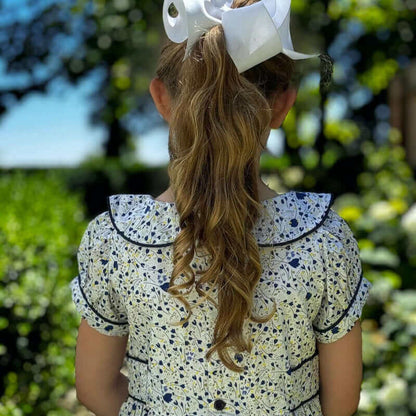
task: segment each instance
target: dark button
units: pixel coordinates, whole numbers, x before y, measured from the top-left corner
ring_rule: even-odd
[[[226,404],[223,400],[219,399],[217,399],[216,401],[215,399],[214,406],[216,410],[220,410],[225,409],[223,408],[227,405]]]

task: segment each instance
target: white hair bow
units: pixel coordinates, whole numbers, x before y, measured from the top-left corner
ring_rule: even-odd
[[[294,51],[290,33],[290,8],[291,0],[262,0],[248,6],[232,9],[231,7],[233,0],[164,0],[163,11],[163,20],[166,33],[173,42],[180,43],[188,39],[184,60],[189,56],[192,47],[202,34],[206,32],[215,25],[222,24],[225,36],[227,50],[238,70],[241,73],[282,52],[293,59],[306,59],[319,56],[319,54],[305,54]],[[176,17],[169,15],[169,8],[172,2],[178,12]]]

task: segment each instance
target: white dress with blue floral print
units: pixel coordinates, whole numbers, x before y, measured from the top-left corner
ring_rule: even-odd
[[[195,308],[189,322],[182,326],[169,325],[186,317],[187,313],[182,303],[167,292],[172,271],[172,244],[179,231],[179,216],[174,203],[161,202],[146,194],[119,194],[108,197],[108,210],[96,216],[89,224],[82,238],[78,253],[79,274],[71,283],[72,294],[77,309],[90,325],[102,334],[117,336],[129,335],[126,360],[129,377],[129,396],[120,409],[119,416],[160,416],[251,415],[323,416],[319,398],[319,359],[317,344],[335,342],[349,332],[360,317],[372,285],[363,275],[357,242],[347,222],[332,209],[333,194],[290,191],[262,202],[264,210],[253,230],[259,244],[263,273],[254,293],[253,308],[254,315],[269,315],[276,301],[277,311],[272,319],[265,323],[245,322],[244,335],[251,338],[253,345],[252,353],[233,351],[234,361],[245,369],[243,373],[233,372],[223,365],[215,351],[209,362],[204,356],[210,346],[217,309],[208,300]],[[195,256],[192,262],[194,271],[207,268],[206,258]],[[198,302],[199,294],[194,289],[186,296],[191,305]],[[215,288],[211,296],[216,300],[217,293]]]

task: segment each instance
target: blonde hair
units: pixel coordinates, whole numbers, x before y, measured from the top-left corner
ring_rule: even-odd
[[[181,229],[173,245],[173,269],[168,291],[185,305],[188,312],[186,319],[174,325],[186,323],[192,314],[192,309],[208,298],[217,308],[218,312],[214,330],[212,346],[205,355],[208,360],[216,349],[221,362],[232,371],[243,372],[243,368],[236,365],[231,358],[227,348],[234,347],[239,352],[252,350],[252,342],[244,339],[242,332],[245,319],[249,318],[255,322],[268,322],[276,311],[276,305],[271,314],[265,317],[254,317],[251,312],[254,289],[260,278],[262,270],[258,245],[252,231],[262,208],[257,187],[259,175],[259,156],[270,130],[272,100],[278,99],[278,94],[288,88],[294,72],[294,62],[284,54],[279,54],[240,75],[227,52],[222,25],[217,25],[203,35],[193,49],[190,57],[183,62],[186,43],[177,44],[170,41],[163,47],[156,73],[166,86],[171,99],[169,146],[170,161],[168,171],[178,213]],[[191,289],[195,282],[195,273],[190,265],[196,252],[203,252],[209,256],[210,265],[206,270],[195,272],[201,275],[195,287],[202,299],[192,308],[179,289]],[[232,7],[241,7],[256,2],[252,0],[235,0]],[[209,296],[215,285],[218,289],[218,304]],[[175,284],[176,279],[185,274],[187,280],[181,284]],[[201,289],[202,284],[212,284],[207,294]]]

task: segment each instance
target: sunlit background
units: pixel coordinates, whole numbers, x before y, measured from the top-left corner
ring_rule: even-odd
[[[143,193],[157,196],[168,187],[168,127],[155,110],[148,91],[162,44],[166,41],[162,23],[162,0],[0,0],[0,273],[0,415],[81,415],[89,413],[76,402],[74,387],[74,351],[79,318],[72,304],[68,283],[77,274],[76,251],[88,221],[106,209],[106,195],[118,193]],[[261,156],[262,178],[278,193],[291,189],[335,194],[334,208],[350,225],[359,244],[364,275],[373,285],[362,317],[364,374],[358,416],[408,416],[416,414],[416,59],[415,22],[416,0],[292,0],[291,26],[295,49],[304,53],[328,52],[334,60],[333,82],[328,90],[320,88],[319,60],[296,61],[296,73],[300,80],[297,101],[280,129],[271,131],[267,151]]]

